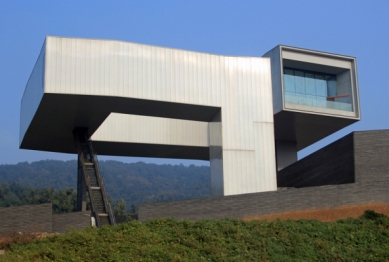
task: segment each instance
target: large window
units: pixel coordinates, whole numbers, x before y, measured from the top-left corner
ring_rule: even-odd
[[[284,87],[285,103],[297,104],[300,105],[334,109],[348,111],[352,111],[351,95],[348,91],[341,94],[337,87],[337,82],[336,75],[328,74],[288,68],[284,68]]]

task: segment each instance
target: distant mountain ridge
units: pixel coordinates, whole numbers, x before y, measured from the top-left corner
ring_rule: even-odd
[[[104,178],[107,190],[110,197],[114,203],[122,198],[126,201],[128,207],[132,204],[137,205],[141,203],[188,199],[210,197],[210,170],[208,166],[161,165],[151,164],[147,164],[143,162],[131,163],[125,163],[117,161],[109,160],[99,162],[101,172]],[[77,184],[77,164],[76,160],[67,161],[51,160],[43,160],[31,163],[23,162],[12,165],[0,165],[0,182],[5,182],[9,184],[16,182],[28,186],[38,188],[51,188],[58,189],[72,188],[76,189]]]

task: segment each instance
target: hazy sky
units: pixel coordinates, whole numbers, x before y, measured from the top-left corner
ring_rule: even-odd
[[[76,159],[76,155],[60,154],[19,149],[19,130],[20,102],[27,82],[46,35],[121,40],[196,51],[235,56],[261,56],[276,45],[281,44],[345,55],[355,56],[357,60],[361,104],[362,120],[342,130],[299,153],[301,157],[353,131],[360,130],[389,129],[389,65],[389,1],[328,0],[322,1],[198,1],[70,1],[34,1],[0,0],[0,164],[13,164],[23,161],[34,161],[48,159]],[[114,158],[126,162],[140,161],[160,163],[178,163],[183,162],[160,159],[128,158]],[[187,161],[182,163],[209,164],[204,161]],[[112,159],[112,157],[100,157],[100,159]]]

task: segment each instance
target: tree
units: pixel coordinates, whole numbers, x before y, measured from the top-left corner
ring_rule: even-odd
[[[132,215],[136,215],[138,212],[137,208],[134,204],[133,202],[130,207],[130,209],[129,214]]]
[[[53,207],[53,213],[58,214],[72,212],[76,211],[76,203],[77,193],[74,189],[70,188],[59,190],[55,190],[52,188],[34,188],[16,183],[14,182],[10,185],[4,182],[0,183],[0,208],[5,207],[27,205],[33,205],[47,203],[52,203]]]
[[[117,201],[115,206],[114,207],[114,212],[115,216],[122,216],[126,215],[126,203],[124,199],[121,199]]]

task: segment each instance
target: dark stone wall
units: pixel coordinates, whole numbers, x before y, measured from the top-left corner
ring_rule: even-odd
[[[65,233],[70,228],[81,230],[91,225],[90,218],[90,211],[77,212],[62,214],[58,214],[52,215],[52,203],[46,203],[48,204],[33,205],[4,208],[0,208],[0,236],[7,236],[13,232],[43,232],[52,233],[50,232]]]
[[[353,133],[352,133],[340,139],[321,149],[293,164],[277,172],[277,183],[278,187],[303,187],[329,185],[335,185],[355,182],[354,177],[354,166]]]
[[[233,218],[241,219],[254,216],[258,216],[291,211],[313,209],[332,208],[341,206],[365,204],[370,203],[389,203],[389,181],[380,183],[370,182],[322,186],[318,187],[292,188],[283,190],[231,196],[217,197],[182,201],[178,201],[148,204],[143,204],[139,206],[139,221],[145,221],[150,219],[166,217],[172,217],[176,219],[186,219],[191,220],[210,219]]]
[[[189,200],[139,205],[139,220],[143,221],[155,218],[168,217],[193,220],[208,219],[235,218],[241,219],[249,217],[301,210],[331,208],[342,206],[378,203],[389,203],[389,130],[354,132],[284,169],[278,173],[278,182],[280,187],[297,187],[277,191]],[[51,215],[52,209],[51,204],[41,204],[43,205],[4,208],[0,209],[0,233],[12,231],[35,230],[50,232],[66,232],[69,226],[75,229],[82,229],[90,225],[90,212],[80,212],[57,215]]]
[[[14,207],[4,208],[0,208],[0,236],[5,236],[14,231],[21,232],[52,232],[52,206],[51,202],[46,204],[34,205]]]
[[[83,211],[79,212],[75,212],[63,214],[58,214],[52,215],[52,232],[60,233],[64,233],[68,231],[68,229],[72,229],[79,230],[85,229],[87,227],[91,226],[90,211]]]
[[[389,130],[377,130],[375,131],[366,131],[354,132],[340,139],[297,162],[285,168],[277,173],[277,182],[279,187],[301,187],[342,184],[355,182],[386,181],[389,179]]]
[[[379,130],[373,131],[354,132],[355,156],[355,173],[356,181],[360,182],[379,181],[389,181],[389,130]]]
[[[127,216],[123,215],[115,215],[115,220],[117,224],[123,223],[127,222]]]
[[[153,218],[168,217],[192,220],[230,218],[242,218],[294,211],[312,209],[334,208],[341,206],[377,203],[389,203],[389,130],[354,132],[338,140],[324,148],[278,172],[278,186],[291,188],[276,191],[239,195],[149,204],[139,205],[139,221],[145,221]]]

